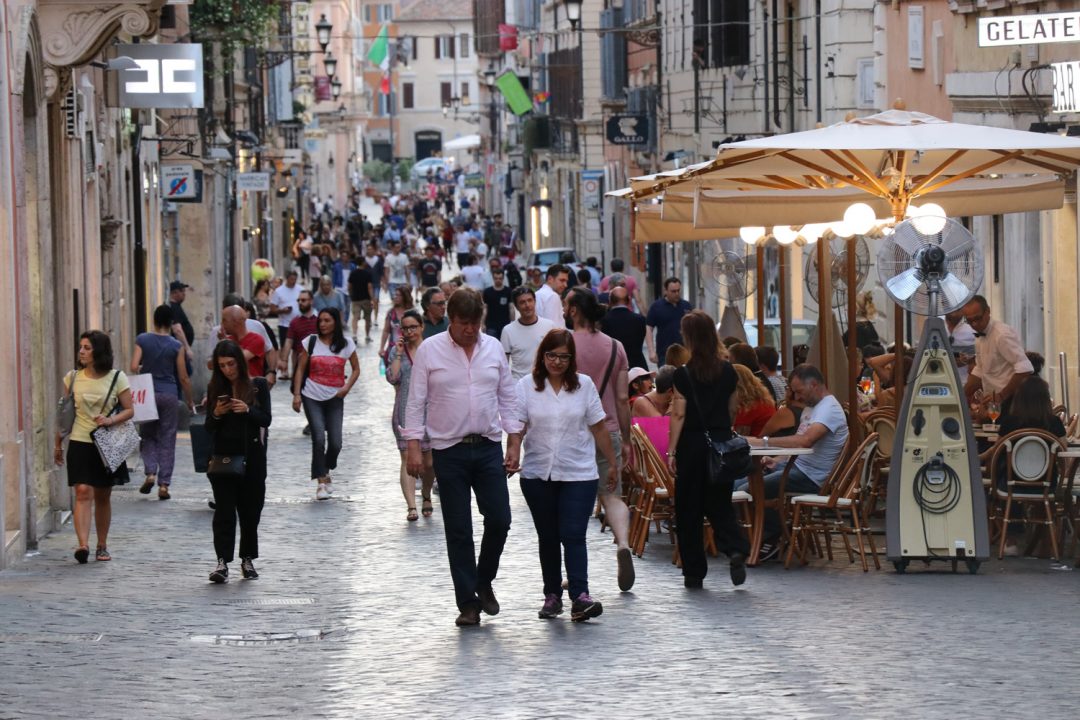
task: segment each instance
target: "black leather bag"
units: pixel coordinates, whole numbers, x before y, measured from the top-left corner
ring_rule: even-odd
[[[207,476],[212,480],[239,480],[244,478],[246,471],[246,460],[245,455],[212,454],[207,469]]]
[[[686,367],[686,372],[702,426],[708,449],[706,456],[707,462],[707,472],[706,483],[711,486],[719,486],[749,475],[752,469],[751,446],[746,439],[734,432],[729,439],[718,441],[713,439],[707,428],[708,426],[690,371]]]

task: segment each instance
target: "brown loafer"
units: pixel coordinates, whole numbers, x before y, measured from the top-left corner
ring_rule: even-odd
[[[462,611],[456,619],[455,624],[460,627],[475,626],[480,624],[480,611],[478,607],[471,607]]]

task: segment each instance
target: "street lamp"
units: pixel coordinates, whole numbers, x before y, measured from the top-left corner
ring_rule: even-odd
[[[583,0],[564,0],[565,11],[572,30],[576,30],[581,19]]]
[[[317,36],[317,40],[324,53],[330,41],[332,25],[327,19],[325,14],[321,14],[319,22],[315,25]],[[580,17],[580,3],[579,1],[578,12],[578,17]]]
[[[493,63],[490,63],[484,73],[485,82],[489,88],[493,88],[497,76],[497,72]]]
[[[332,96],[334,100],[338,99],[340,95],[342,87],[341,81],[335,76],[334,76],[331,81]]]
[[[324,66],[327,77],[335,77],[338,62],[336,58],[333,57],[331,50],[325,53],[324,62]]]

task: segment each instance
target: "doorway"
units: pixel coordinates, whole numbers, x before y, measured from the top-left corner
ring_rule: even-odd
[[[439,131],[432,131],[417,131],[415,134],[415,160],[418,162],[426,158],[436,156],[440,156],[442,152],[442,133]]]

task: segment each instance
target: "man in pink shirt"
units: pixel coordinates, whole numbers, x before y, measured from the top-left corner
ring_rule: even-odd
[[[500,608],[492,588],[511,521],[506,473],[518,471],[522,428],[515,412],[516,395],[513,379],[499,340],[482,332],[484,302],[478,291],[464,286],[453,293],[448,302],[449,329],[422,342],[414,358],[405,416],[406,470],[415,477],[422,471],[421,441],[427,434],[432,448],[434,468],[438,481],[450,568],[460,615],[455,622],[460,627],[480,624],[480,610],[494,616]],[[471,492],[485,521],[480,556],[477,562],[472,527]],[[503,431],[508,434],[506,455],[504,461],[501,444]]]

